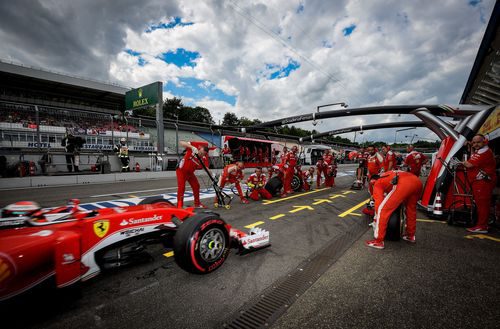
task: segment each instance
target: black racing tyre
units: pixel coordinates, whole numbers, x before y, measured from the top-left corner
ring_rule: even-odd
[[[302,182],[301,178],[297,175],[294,174],[293,179],[292,177],[291,187],[294,192],[297,192],[301,190],[302,186]]]
[[[217,214],[211,213],[200,213],[186,219],[180,226],[174,237],[174,257],[177,264],[183,269],[191,273],[200,274],[207,274],[219,268],[225,261],[229,254],[230,242],[229,233],[224,222]]]
[[[385,239],[391,241],[399,241],[404,233],[406,223],[404,210],[402,206],[398,207],[391,215],[388,222]]]
[[[280,193],[281,190],[283,186],[283,182],[276,176],[268,180],[267,184],[266,182],[265,189],[273,196],[275,196]]]
[[[161,204],[167,206],[176,207],[173,203],[168,200],[163,198],[159,196],[151,196],[153,197],[148,197],[143,200],[139,203],[139,205],[154,204]]]

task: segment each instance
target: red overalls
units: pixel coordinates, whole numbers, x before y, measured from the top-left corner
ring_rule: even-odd
[[[307,191],[311,190],[313,182],[313,174],[312,174],[307,170],[302,172],[303,182],[303,188],[306,192]]]
[[[259,199],[259,194],[264,199],[271,199],[272,197],[271,195],[264,187],[266,183],[266,177],[263,173],[259,176],[258,177],[256,173],[252,173],[254,174],[251,174],[247,181],[247,185],[251,188],[253,189],[249,196],[252,200],[258,201]]]
[[[391,215],[400,205],[404,203],[406,208],[406,218],[407,222],[406,235],[410,236],[414,236],[416,231],[416,210],[417,202],[420,198],[422,190],[422,184],[419,178],[412,173],[399,171],[388,171],[387,173],[383,173],[379,179],[375,183],[373,189],[373,198],[375,202],[375,214],[374,237],[379,242],[383,242],[386,232],[389,219]],[[398,174],[398,181],[396,185],[392,184],[393,178]]]
[[[373,155],[369,155],[367,159],[368,179],[369,182],[371,181],[370,180],[373,175],[377,175],[379,174],[382,167],[383,159],[383,157],[377,152]],[[370,182],[369,185],[369,191],[371,195],[373,192],[373,187],[371,183]]]
[[[243,179],[243,174],[242,170],[237,167],[237,164],[231,164],[224,167],[222,175],[219,181],[219,185],[222,189],[223,188],[227,182],[234,184],[235,184],[241,200],[244,200],[245,198],[240,185],[240,180]],[[234,167],[236,167],[236,170],[229,170]],[[217,202],[217,199],[215,199],[215,202]]]
[[[182,209],[183,205],[185,187],[186,181],[189,182],[193,192],[194,202],[195,207],[200,205],[200,194],[199,196],[200,187],[199,183],[195,175],[195,170],[202,169],[202,165],[193,153],[191,148],[187,148],[186,153],[180,163],[179,166],[176,170],[177,184],[177,207]],[[209,163],[209,159],[205,155],[202,160],[208,169]]]
[[[323,155],[323,164],[324,164],[323,168],[323,172],[325,176],[325,186],[328,187],[333,187],[334,183],[334,172],[336,168],[334,168],[335,164],[334,162],[334,158],[332,154],[327,154]]]
[[[395,168],[396,164],[396,160],[394,152],[393,153],[390,149],[386,154],[384,158],[383,165],[384,171],[386,172]],[[392,162],[392,168],[389,168],[389,163]]]
[[[492,193],[496,183],[496,164],[493,152],[486,146],[485,146],[474,153],[473,153],[468,161],[473,167],[467,169],[467,177],[470,183],[471,183],[473,196],[477,207],[477,222],[476,226],[484,229],[488,229],[488,221],[490,209]]]
[[[418,177],[420,174],[423,163],[427,158],[421,153],[417,151],[411,151],[407,156],[405,160],[406,165],[408,165],[409,169],[409,171]]]
[[[297,159],[296,155],[293,151],[289,151],[286,155],[284,159],[284,167],[283,167],[285,171],[284,174],[284,194],[288,194],[292,193],[291,184],[294,175],[295,167],[297,163]]]

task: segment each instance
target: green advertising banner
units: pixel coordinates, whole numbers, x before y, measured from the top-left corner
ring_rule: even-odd
[[[125,97],[125,110],[131,110],[143,107],[153,106],[160,102],[161,98],[160,94],[162,90],[162,82],[157,82],[126,92]]]

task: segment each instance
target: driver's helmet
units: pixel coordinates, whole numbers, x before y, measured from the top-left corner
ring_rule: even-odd
[[[126,138],[121,138],[120,141],[121,145],[125,145],[126,143]]]
[[[40,206],[37,202],[29,201],[21,201],[11,204],[7,205],[6,207],[2,209],[1,217],[4,218],[11,217],[15,217],[30,216],[42,208]]]

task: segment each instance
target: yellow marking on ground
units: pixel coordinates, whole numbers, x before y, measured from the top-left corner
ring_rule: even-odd
[[[313,199],[317,201],[312,203],[314,205],[316,205],[327,202],[327,203],[331,203],[331,201],[327,199]]]
[[[351,191],[345,191],[341,194],[347,195],[345,194],[355,193],[357,192]]]
[[[264,224],[264,222],[263,221],[260,221],[253,223],[246,226],[244,227],[249,229],[252,228],[253,228],[259,225]]]
[[[168,258],[174,256],[174,252],[173,251],[169,251],[169,252],[163,254],[163,256],[167,257]]]
[[[367,201],[368,203],[370,199],[369,198],[356,205],[344,212],[339,215],[339,217],[345,217],[345,216],[350,214],[354,211],[365,205],[366,205]]]
[[[289,213],[293,213],[307,209],[308,210],[314,210],[314,208],[310,206],[292,206],[296,209],[289,211]]]
[[[334,194],[330,196],[330,199],[334,199],[340,197],[345,198],[345,195],[339,194]]]
[[[423,222],[438,223],[444,224],[447,222],[445,221],[434,220],[428,219],[417,219],[418,222]]]
[[[285,214],[280,214],[276,215],[272,217],[268,218],[271,220],[274,220],[285,216]]]
[[[496,238],[483,234],[471,234],[473,235],[468,235],[464,236],[465,238],[470,239],[476,239],[474,238],[481,239],[486,239],[491,240],[496,242],[500,242],[500,239]]]
[[[294,195],[287,197],[274,200],[264,200],[262,204],[265,205],[272,204],[278,202],[280,202],[295,198],[303,196],[310,194],[319,192],[328,189],[326,188],[321,188],[323,189],[319,189],[295,195]]]
[[[127,195],[131,198],[136,198],[139,196],[133,195]]]
[[[353,212],[349,214],[352,215],[360,217],[363,215],[359,213],[358,213]]]

